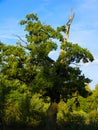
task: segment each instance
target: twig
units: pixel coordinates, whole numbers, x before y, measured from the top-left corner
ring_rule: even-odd
[[[14,36],[18,38],[18,39],[26,44],[28,43],[22,39],[19,35],[13,34]]]

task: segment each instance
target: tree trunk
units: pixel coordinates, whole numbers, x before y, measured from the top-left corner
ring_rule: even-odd
[[[54,102],[52,103],[51,103],[47,111],[47,123],[46,127],[48,127],[45,129],[50,130],[56,130],[56,122],[58,109],[58,103]]]

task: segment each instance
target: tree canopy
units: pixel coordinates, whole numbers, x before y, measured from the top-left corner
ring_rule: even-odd
[[[41,23],[41,22],[36,14],[27,14],[25,20],[21,20],[20,23],[21,25],[25,25],[25,29],[23,29],[27,32],[26,37],[27,41],[23,44],[22,41],[17,42],[16,46],[12,45],[8,45],[8,46],[1,43],[1,73],[6,76],[8,80],[17,82],[17,84],[25,84],[30,88],[32,92],[40,92],[45,96],[49,96],[52,102],[59,102],[60,98],[67,99],[73,96],[77,93],[77,95],[81,95],[85,97],[86,97],[88,93],[85,87],[91,80],[87,78],[82,74],[80,68],[76,64],[81,62],[86,63],[90,61],[92,62],[93,61],[93,57],[91,53],[88,50],[81,47],[77,44],[69,43],[71,42],[66,42],[66,44],[64,44],[64,37],[62,33],[63,31],[64,33],[64,25],[55,29],[48,25]],[[57,49],[57,43],[59,43],[61,47],[61,49],[63,49],[65,53],[63,55],[59,54],[58,59],[55,61],[49,57],[49,54],[52,50]]]

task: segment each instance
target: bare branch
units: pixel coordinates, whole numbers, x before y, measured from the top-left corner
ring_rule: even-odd
[[[68,41],[69,35],[70,26],[72,22],[75,15],[75,13],[72,14],[72,10],[71,10],[69,19],[65,26],[65,31],[66,29],[65,36],[66,34],[65,43],[66,43],[67,39]]]
[[[12,35],[18,38],[18,39],[26,44],[28,43],[22,39],[19,35],[14,34]]]

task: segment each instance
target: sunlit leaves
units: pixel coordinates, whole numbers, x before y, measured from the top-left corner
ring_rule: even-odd
[[[81,62],[86,63],[90,61],[92,62],[94,59],[92,55],[89,51],[90,50],[84,49],[86,48],[82,48],[77,44],[73,44],[69,42],[65,44],[62,44],[61,48],[66,52],[62,55],[61,54],[59,58],[61,59],[59,60],[63,59],[65,63],[66,62],[70,64],[73,63],[77,63]]]

